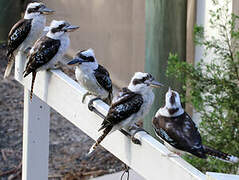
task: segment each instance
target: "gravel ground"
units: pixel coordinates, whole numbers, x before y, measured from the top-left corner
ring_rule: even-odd
[[[56,111],[52,110],[51,113],[50,142],[49,173],[49,179],[54,180],[77,180],[88,179],[88,177],[97,176],[122,170],[124,166],[120,161],[101,147],[94,152],[92,156],[88,157],[85,156],[93,142],[90,138],[68,121],[61,116]],[[6,56],[4,56],[6,47],[2,43],[0,46],[0,112],[0,180],[8,180],[12,178],[17,180],[21,178],[21,171],[11,171],[21,163],[22,149],[23,109],[23,87],[15,81],[12,74],[9,80],[4,80],[3,75],[7,62]],[[64,67],[64,71],[71,76],[73,76],[73,71]],[[13,177],[18,174],[20,174],[16,177]]]

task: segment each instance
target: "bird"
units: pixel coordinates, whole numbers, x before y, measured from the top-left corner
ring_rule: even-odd
[[[118,94],[118,95],[114,97],[112,103],[110,107],[107,115],[104,119],[99,130],[99,131],[103,130],[103,134],[99,137],[94,145],[90,149],[89,154],[96,148],[107,135],[115,131],[115,130],[119,130],[123,128],[130,130],[134,127],[134,123],[143,118],[149,111],[154,99],[153,87],[161,87],[162,84],[155,80],[151,74],[147,73],[140,72],[136,72],[132,78],[130,83],[129,83],[128,87],[124,87]],[[131,136],[132,141],[137,144],[141,143],[133,136],[139,131],[135,131],[134,135]]]
[[[189,115],[184,110],[182,107],[179,94],[177,91],[172,90],[169,88],[165,96],[165,103],[164,107],[160,108],[157,112],[155,116],[152,120],[152,125],[154,129],[155,133],[164,143],[169,150],[178,154],[191,154],[199,158],[206,159],[208,155],[216,158],[226,162],[235,163],[239,162],[239,158],[235,156],[227,154],[213,148],[207,146],[202,144],[201,136],[196,125]]]
[[[7,51],[8,63],[4,74],[4,78],[6,78],[10,75],[12,67],[14,63],[14,56],[15,54],[18,50],[27,53],[33,45],[34,43],[41,35],[45,26],[46,20],[45,14],[46,15],[53,13],[54,11],[48,8],[42,3],[35,2],[33,3],[29,3],[26,9],[25,13],[24,18],[20,20],[13,26],[8,35],[7,47]]]
[[[80,27],[78,26],[74,26],[65,21],[59,21],[53,20],[50,25],[50,26],[49,30],[45,36],[43,36],[36,41],[34,45],[31,49],[29,53],[28,60],[26,67],[23,73],[25,77],[31,73],[32,73],[32,83],[31,88],[30,99],[32,99],[33,90],[34,82],[36,77],[36,73],[41,70],[45,70],[54,69],[57,62],[61,60],[63,55],[64,55],[70,44],[70,41],[68,33],[74,31]]]
[[[92,48],[88,48],[90,49],[80,51],[76,53],[74,59],[69,62],[68,65],[72,65],[76,66],[75,75],[76,79],[82,87],[84,87],[88,92],[83,96],[82,101],[83,103],[87,95],[93,95],[97,97],[95,98],[90,100],[90,101],[88,106],[90,110],[97,110],[92,107],[93,101],[100,99],[104,100],[108,105],[110,105],[113,97],[112,88],[112,83],[109,72],[102,65],[98,64],[97,60],[95,56],[94,51]]]

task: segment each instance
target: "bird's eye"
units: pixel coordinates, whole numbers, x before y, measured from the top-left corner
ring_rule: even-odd
[[[94,62],[94,57],[93,56],[89,56],[88,58],[87,56],[87,60],[90,62]]]

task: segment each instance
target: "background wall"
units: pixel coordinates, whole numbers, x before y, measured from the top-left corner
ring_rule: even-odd
[[[115,84],[121,87],[127,85],[132,75],[135,71],[144,71],[145,49],[145,0],[119,0],[121,1],[109,0],[53,0],[49,1],[43,0],[45,4],[56,11],[50,19],[66,20],[75,25],[80,25],[80,29],[77,31],[71,34],[71,47],[69,51],[69,55],[73,55],[77,50],[81,49],[93,48],[95,51],[97,59],[100,63],[107,67]]]

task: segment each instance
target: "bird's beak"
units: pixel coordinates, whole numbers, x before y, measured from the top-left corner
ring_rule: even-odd
[[[153,87],[158,88],[162,86],[164,86],[164,85],[155,80],[154,80],[150,82],[149,83],[151,87]]]
[[[78,26],[68,25],[70,26],[66,26],[62,29],[68,32],[72,32],[78,29],[80,27]]]
[[[78,58],[76,58],[67,63],[67,65],[71,65],[82,64],[83,60]]]
[[[55,11],[53,10],[52,10],[44,6],[44,7],[39,10],[39,12],[43,13],[41,14],[47,14],[45,15],[51,14]]]

